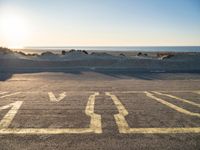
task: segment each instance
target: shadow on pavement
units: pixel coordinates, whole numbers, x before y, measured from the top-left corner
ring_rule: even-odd
[[[193,78],[196,79],[200,79],[200,73],[198,72],[157,72],[145,71],[127,68],[128,69],[116,68],[95,68],[97,69],[91,68],[53,68],[49,67],[51,68],[17,68],[1,69],[0,67],[0,81],[5,81],[11,78],[12,78],[13,75],[18,74],[24,74],[43,73],[47,72],[54,73],[61,73],[75,75],[79,75],[79,77],[87,76],[87,72],[97,74],[104,76],[112,77],[112,79],[131,79],[150,80],[169,80],[167,79],[173,80],[178,79],[180,80],[191,79],[191,74],[193,74]],[[91,79],[95,80],[95,76],[92,76]],[[91,77],[86,77],[89,78]]]
[[[179,78],[177,74],[183,73],[187,74],[192,73],[199,78],[198,74],[200,73],[199,63],[195,63],[189,62],[184,62],[186,63],[180,62],[167,61],[151,60],[151,61],[143,59],[140,63],[135,60],[128,60],[124,62],[119,62],[115,60],[89,60],[57,61],[37,61],[18,59],[0,59],[0,81],[5,81],[11,78],[15,74],[25,74],[50,72],[54,73],[58,72],[67,74],[78,75],[85,75],[84,72],[90,72],[111,77],[114,79],[119,79],[134,78],[144,80],[162,80],[169,79],[169,76],[166,74],[173,73],[170,77],[170,79],[174,79]],[[187,75],[179,79],[187,79]],[[91,78],[95,80],[95,74]]]

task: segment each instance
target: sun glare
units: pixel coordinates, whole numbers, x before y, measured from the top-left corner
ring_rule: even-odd
[[[9,47],[18,47],[16,48],[22,47],[22,45],[23,41],[27,38],[28,34],[28,28],[26,20],[22,15],[15,13],[7,12],[9,13],[4,13],[0,15],[0,31],[1,37],[4,42]]]

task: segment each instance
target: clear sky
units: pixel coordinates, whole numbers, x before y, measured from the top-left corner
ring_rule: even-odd
[[[3,46],[13,47],[30,46],[130,46],[175,45],[200,45],[200,0],[0,0],[0,45]]]

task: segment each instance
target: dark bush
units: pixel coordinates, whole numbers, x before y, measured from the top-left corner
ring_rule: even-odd
[[[137,56],[141,56],[142,54],[140,51],[137,55]]]
[[[145,53],[144,56],[148,56],[149,55]]]
[[[66,54],[66,51],[64,50],[62,50],[61,54],[64,55]]]
[[[12,53],[14,52],[10,50],[10,49],[2,47],[0,47],[0,54],[7,54]]]
[[[75,49],[71,49],[70,51],[69,49],[69,53],[77,51]]]
[[[121,53],[120,52],[120,56],[125,56],[125,54]]]
[[[15,52],[21,55],[25,56],[27,55],[23,52],[19,51],[20,52]]]
[[[53,53],[48,51],[46,52],[41,53],[41,56],[50,55],[56,55]]]
[[[88,54],[88,52],[84,50],[82,52],[86,54]]]

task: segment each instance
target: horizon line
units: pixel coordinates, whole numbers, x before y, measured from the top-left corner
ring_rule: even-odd
[[[124,45],[120,45],[122,46],[118,45],[102,45],[104,46],[96,45],[87,45],[89,46],[83,45],[76,45],[78,46],[72,45],[73,46],[68,45],[70,46],[25,46],[21,48],[58,48],[73,47],[200,47],[200,45],[142,45],[144,46],[140,45],[126,45],[128,46]]]

